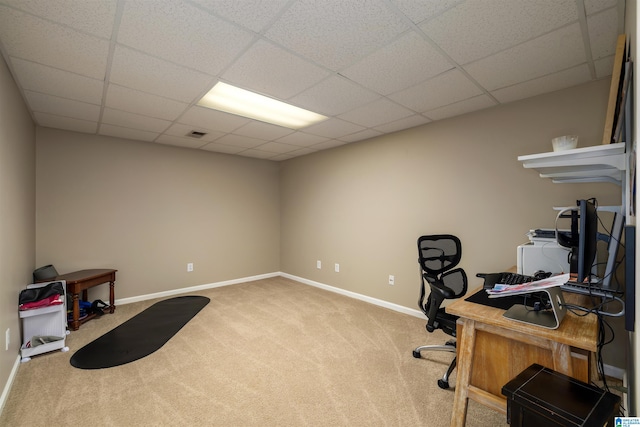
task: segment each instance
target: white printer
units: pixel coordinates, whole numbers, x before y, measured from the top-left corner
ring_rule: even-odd
[[[535,230],[531,230],[527,235],[530,241],[517,247],[517,273],[525,275],[532,275],[536,272],[541,270],[555,274],[562,273],[568,273],[570,270],[569,260],[570,254],[570,249],[559,245],[555,238],[555,230],[539,229]]]

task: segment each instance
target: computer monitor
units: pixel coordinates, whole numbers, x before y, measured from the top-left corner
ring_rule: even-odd
[[[571,248],[570,263],[571,280],[580,283],[590,278],[591,272],[596,259],[598,235],[598,219],[595,199],[583,200],[577,200],[577,209],[571,211],[571,233],[566,240],[564,246],[568,246]]]
[[[578,256],[577,275],[577,281],[582,282],[589,278],[591,274],[592,267],[596,259],[598,234],[598,222],[597,209],[593,198],[588,200],[577,200],[580,215],[579,222],[579,232],[577,258]]]

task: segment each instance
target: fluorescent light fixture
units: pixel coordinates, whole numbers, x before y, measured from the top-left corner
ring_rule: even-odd
[[[198,105],[242,116],[261,121],[293,129],[298,129],[324,120],[328,117],[261,95],[221,82],[218,82],[198,103]]]

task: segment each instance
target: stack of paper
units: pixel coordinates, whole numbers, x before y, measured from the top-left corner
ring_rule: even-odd
[[[569,281],[570,273],[561,274],[537,281],[515,285],[497,284],[491,289],[486,290],[490,298],[494,298],[499,297],[513,295],[525,294],[539,291],[545,289],[563,285],[564,284]]]

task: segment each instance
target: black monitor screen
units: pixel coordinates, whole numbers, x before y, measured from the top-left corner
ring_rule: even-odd
[[[582,282],[590,276],[591,270],[596,258],[598,231],[598,219],[596,207],[594,198],[587,200],[577,200],[579,216],[578,220],[579,224],[577,255],[577,271],[574,272],[577,274],[577,282]]]

